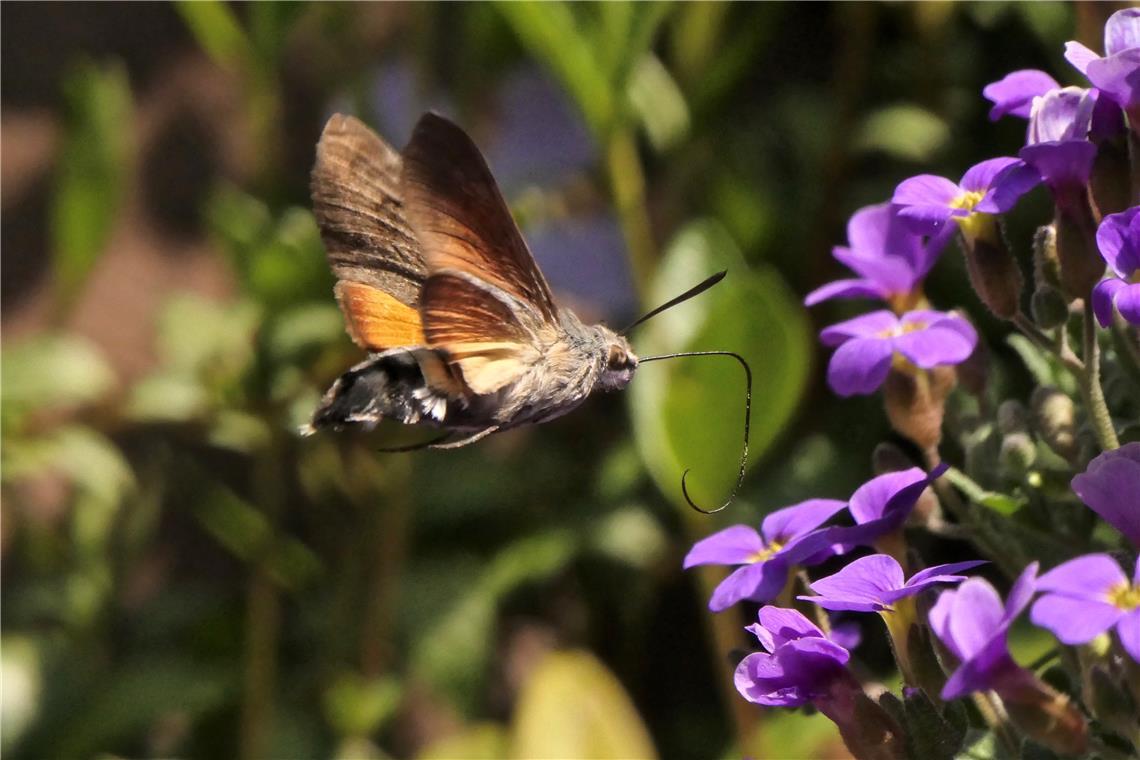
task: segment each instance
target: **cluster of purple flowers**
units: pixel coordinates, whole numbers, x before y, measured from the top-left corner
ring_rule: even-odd
[[[736,689],[748,700],[761,705],[793,707],[810,703],[833,719],[856,756],[889,755],[907,728],[869,702],[849,667],[851,649],[822,612],[875,612],[884,619],[905,684],[949,701],[978,692],[1000,696],[1010,717],[1028,734],[1062,752],[1081,753],[1087,745],[1087,719],[1063,696],[1014,660],[1006,636],[1021,613],[1067,646],[1100,641],[1104,668],[1124,669],[1140,680],[1140,558],[1129,575],[1117,558],[1101,550],[1062,561],[1039,577],[1039,562],[1025,560],[1004,601],[988,580],[961,574],[986,562],[979,559],[924,568],[908,548],[903,529],[923,498],[941,506],[962,502],[963,495],[939,479],[948,469],[938,454],[941,432],[922,438],[916,426],[897,423],[899,413],[929,417],[938,429],[956,368],[974,355],[980,337],[963,314],[931,308],[922,283],[953,236],[960,241],[971,282],[984,305],[1031,338],[1078,377],[1088,416],[1102,454],[1081,456],[1073,443],[1072,402],[1045,388],[1035,403],[1051,415],[1033,433],[1071,467],[1071,493],[1140,550],[1140,442],[1120,445],[1099,384],[1099,346],[1094,323],[1115,329],[1136,352],[1140,310],[1140,182],[1134,165],[1123,202],[1112,183],[1110,162],[1097,160],[1116,144],[1140,146],[1140,9],[1115,12],[1106,24],[1104,57],[1073,41],[1064,55],[1090,83],[1089,88],[1062,87],[1045,71],[1020,70],[984,88],[993,121],[1007,115],[1028,119],[1026,142],[1016,155],[981,161],[956,181],[928,174],[901,181],[889,202],[860,209],[849,220],[846,245],[833,248],[833,256],[856,275],[825,284],[805,297],[808,307],[833,299],[871,299],[884,307],[824,328],[819,339],[834,350],[826,373],[830,387],[841,397],[883,390],[894,429],[918,444],[930,467],[886,472],[868,481],[846,500],[812,499],[770,513],[757,530],[744,524],[726,528],[694,544],[683,566],[724,565],[736,568],[716,587],[708,607],[717,613],[743,601],[761,604],[758,623],[749,627],[764,649],[742,659],[735,672]],[[1023,312],[1021,268],[1005,243],[999,219],[1039,185],[1054,199],[1055,217],[1036,239],[1033,319]],[[1020,435],[1010,453],[1030,462],[1037,452],[1027,427],[1019,427],[1015,404],[998,423],[1011,440]],[[805,569],[869,547],[878,553],[862,555],[829,576],[809,581]],[[1065,323],[1084,306],[1085,344],[1080,360],[1068,349]],[[956,470],[953,484],[969,483],[967,499],[984,504],[987,491]],[[881,725],[875,747],[851,720]],[[979,542],[1009,572],[1003,547]],[[791,607],[796,601],[816,606],[816,622]],[[920,660],[924,641],[926,661],[942,665],[934,681]],[[1060,301],[1060,315],[1043,316],[1048,305]],[[964,523],[971,512],[959,504],[954,517]],[[1140,752],[1140,730],[1125,736]],[[836,708],[860,702],[860,710]]]

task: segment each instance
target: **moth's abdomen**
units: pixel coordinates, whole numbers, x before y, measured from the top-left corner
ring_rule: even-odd
[[[439,425],[447,414],[447,399],[427,386],[422,370],[411,352],[400,348],[373,357],[353,367],[342,375],[326,393],[314,414],[310,425],[301,432],[308,433],[327,427],[338,429],[349,426],[360,426],[369,431],[385,418],[405,424],[425,423]]]

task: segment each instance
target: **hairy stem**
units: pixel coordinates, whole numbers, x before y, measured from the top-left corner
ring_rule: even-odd
[[[1106,451],[1118,448],[1120,444],[1113,426],[1100,381],[1100,352],[1091,300],[1086,298],[1083,319],[1083,346],[1085,370],[1080,376],[1082,393],[1093,429],[1101,449]]]

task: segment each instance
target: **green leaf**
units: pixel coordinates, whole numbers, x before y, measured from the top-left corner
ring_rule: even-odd
[[[170,300],[159,317],[158,328],[158,347],[163,366],[172,371],[215,378],[230,378],[242,372],[253,358],[253,335],[261,317],[257,305],[248,300],[229,305],[217,303],[195,295],[179,295]]]
[[[634,706],[619,682],[604,665],[588,653],[581,651],[549,653],[531,675],[521,692],[511,728],[510,757],[522,758],[651,758],[657,755],[651,739]]]
[[[721,268],[730,270],[725,280],[707,293],[654,318],[634,341],[640,355],[692,350],[726,350],[739,352],[751,365],[754,381],[750,451],[752,463],[761,457],[788,423],[805,389],[810,360],[810,335],[804,313],[777,273],[767,269],[748,270],[729,236],[716,222],[695,222],[681,231],[667,250],[652,288],[652,301],[661,303]],[[699,503],[712,505],[724,499],[735,481],[743,431],[744,376],[741,367],[729,357],[697,357],[643,365],[630,389],[636,442],[659,488],[681,504],[680,480],[685,469],[692,468],[688,482],[692,496]]]
[[[39,335],[28,340],[6,346],[0,366],[0,390],[5,418],[11,411],[83,404],[96,401],[110,390],[117,380],[112,369],[92,343],[75,335]]]
[[[869,115],[858,129],[855,138],[855,146],[864,151],[880,151],[896,158],[918,162],[928,161],[945,146],[950,136],[949,126],[941,118],[926,110],[913,105],[899,104],[879,110]]]
[[[89,62],[75,68],[63,82],[66,114],[66,133],[58,167],[51,213],[51,232],[54,254],[53,264],[58,307],[66,309],[71,304],[107,242],[125,191],[130,157],[131,93],[125,68],[119,63],[101,67]]]
[[[126,738],[145,735],[163,716],[178,715],[191,721],[210,710],[218,708],[234,695],[239,671],[231,668],[216,668],[186,661],[164,660],[151,663],[135,663],[120,667],[110,675],[103,687],[91,694],[92,700],[74,713],[56,733],[55,742],[47,756],[58,757],[91,757]]]
[[[197,42],[217,65],[233,71],[238,71],[247,64],[253,49],[253,45],[242,28],[231,6],[219,0],[180,0],[175,7]]]
[[[637,116],[644,127],[651,143],[661,153],[684,139],[689,131],[690,121],[688,108],[681,90],[668,71],[657,57],[651,54],[645,54],[634,68],[627,87],[627,96]]]

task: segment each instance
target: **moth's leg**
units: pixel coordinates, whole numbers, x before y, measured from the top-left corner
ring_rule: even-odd
[[[428,448],[435,449],[454,449],[462,447],[478,441],[494,433],[499,430],[499,426],[495,425],[479,431],[469,436],[449,441],[444,441],[440,439],[435,442],[429,443]]]

